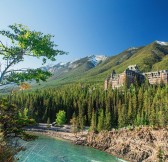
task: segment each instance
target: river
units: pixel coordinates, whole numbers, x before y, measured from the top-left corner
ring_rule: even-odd
[[[22,144],[26,147],[26,151],[22,151],[17,154],[17,158],[19,158],[19,162],[120,162],[123,160],[119,160],[119,159],[108,154],[95,149],[84,146],[81,146],[75,145],[67,141],[61,140],[56,139],[44,136],[40,136],[37,140],[29,142],[25,142]]]

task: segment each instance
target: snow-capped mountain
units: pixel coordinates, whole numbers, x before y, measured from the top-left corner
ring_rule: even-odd
[[[100,63],[106,60],[109,57],[107,57],[103,55],[91,55],[86,57],[78,59],[77,59],[73,61],[67,62],[62,62],[55,64],[57,65],[51,66],[46,66],[41,68],[44,70],[46,70],[54,74],[53,77],[56,78],[62,76],[66,73],[68,72],[73,73],[73,71],[79,71],[84,72],[90,70],[90,69],[95,67]]]
[[[131,47],[126,50],[129,51],[130,51],[138,49],[137,47]]]
[[[95,66],[101,62],[102,61],[106,60],[108,58],[106,56],[102,55],[91,55],[93,56],[89,56],[89,61],[93,63],[94,65]]]
[[[158,41],[156,41],[156,43],[164,46],[168,46],[168,42]]]

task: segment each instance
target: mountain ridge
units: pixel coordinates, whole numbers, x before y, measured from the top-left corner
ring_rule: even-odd
[[[114,56],[105,57],[103,54],[99,62],[94,62],[96,57],[94,56],[96,55],[87,56],[78,60],[64,64],[62,62],[62,68],[58,69],[58,71],[50,71],[54,74],[53,75],[48,81],[49,82],[45,84],[47,85],[54,85],[71,83],[76,82],[103,82],[105,78],[109,75],[110,75],[111,71],[114,70],[118,73],[120,73],[124,71],[129,65],[136,64],[139,68],[141,72],[146,72],[151,71],[168,69],[168,42],[159,41],[155,41],[145,46],[135,47],[131,47]],[[57,66],[56,64],[55,67]]]

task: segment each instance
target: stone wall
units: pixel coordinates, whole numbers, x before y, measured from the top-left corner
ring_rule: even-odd
[[[162,70],[160,71],[153,72],[143,73],[143,74],[149,81],[150,84],[161,84],[162,83],[167,84],[168,82],[168,70]]]

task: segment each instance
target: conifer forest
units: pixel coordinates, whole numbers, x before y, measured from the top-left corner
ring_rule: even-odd
[[[167,107],[168,103],[168,85],[150,85],[146,83],[140,86],[132,84],[130,88],[125,87],[118,89],[108,89],[106,92],[100,85],[78,84],[79,85],[73,84],[67,85],[54,89],[37,89],[33,91],[24,93],[20,92],[11,96],[10,96],[15,104],[22,110],[26,108],[28,112],[29,117],[34,118],[38,122],[47,122],[47,120],[54,122],[57,114],[59,110],[64,110],[66,113],[66,121],[68,125],[71,119],[75,117],[78,128],[81,130],[86,126],[90,126],[90,130],[98,131],[105,130],[110,130],[113,128],[120,128],[124,127],[131,126],[147,125],[157,127],[163,127],[167,125],[168,119],[168,111]]]

